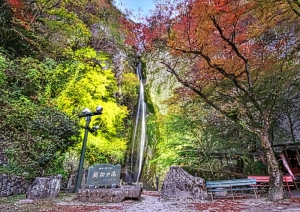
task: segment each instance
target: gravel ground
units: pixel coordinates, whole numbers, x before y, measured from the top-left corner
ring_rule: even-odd
[[[100,206],[103,207],[99,210],[95,208],[91,208],[91,211],[111,212],[111,211],[146,212],[154,212],[158,211],[167,212],[180,212],[187,211],[192,212],[196,211],[211,212],[258,212],[266,211],[279,212],[283,211],[287,212],[292,211],[300,211],[300,197],[295,198],[287,199],[281,202],[275,203],[266,200],[266,198],[256,198],[252,196],[245,198],[238,198],[234,200],[231,198],[216,199],[212,201],[210,200],[164,200],[159,197],[159,192],[153,191],[144,191],[139,200],[126,200],[120,203],[100,204],[87,204],[93,206]],[[61,209],[68,212],[67,207],[75,203],[79,207],[69,211],[79,211],[80,206],[83,203],[71,201],[66,204],[63,202],[58,203],[58,204],[67,206]]]
[[[153,191],[144,191],[138,200],[131,200],[129,199],[119,203],[84,203],[76,200],[76,194],[62,194],[59,198],[52,200],[41,200],[33,201],[24,199],[25,196],[20,196],[18,200],[11,200],[8,198],[0,198],[0,212],[43,212],[45,211],[54,212],[116,212],[120,211],[127,212],[154,212],[158,211],[167,212],[181,212],[186,211],[193,212],[197,211],[208,212],[275,212],[279,211],[290,212],[300,211],[300,196],[294,195],[293,198],[283,200],[283,201],[275,203],[268,201],[263,197],[256,198],[253,196],[245,198],[235,198],[235,201],[231,198],[221,198],[213,200],[164,200],[159,197],[159,192]]]
[[[150,212],[154,211],[173,212],[177,212],[188,211],[192,212],[196,211],[211,212],[228,212],[245,212],[280,211],[286,211],[284,212],[293,211],[300,211],[300,197],[293,198],[289,199],[276,203],[271,202],[266,200],[266,198],[258,198],[252,197],[242,198],[238,198],[234,200],[231,198],[216,199],[212,201],[210,200],[200,200],[196,201],[188,200],[170,200],[164,201],[159,198],[159,194],[156,192],[144,192],[139,201],[135,201],[123,202],[124,206],[124,211],[137,211]]]

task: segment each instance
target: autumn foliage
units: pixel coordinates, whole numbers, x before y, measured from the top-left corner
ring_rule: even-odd
[[[8,0],[9,5],[12,7],[14,12],[15,18],[19,19],[24,27],[28,27],[27,21],[28,22],[30,22],[33,17],[33,15],[28,11],[28,7],[27,9],[26,6],[23,0]]]
[[[282,182],[280,178],[280,171],[273,151],[271,147],[272,141],[269,133],[272,125],[281,112],[280,106],[290,91],[286,88],[293,87],[292,82],[297,79],[297,65],[300,42],[299,37],[299,16],[290,3],[292,1],[255,1],[233,0],[193,0],[183,1],[177,0],[175,4],[165,3],[158,4],[156,12],[148,20],[143,35],[146,50],[165,52],[171,53],[171,57],[165,56],[161,61],[169,72],[184,86],[186,94],[192,98],[196,98],[189,92],[192,91],[208,105],[238,125],[245,130],[258,136],[268,164],[268,171],[273,180],[272,183],[276,191],[271,192],[271,200],[277,200],[282,198]]]

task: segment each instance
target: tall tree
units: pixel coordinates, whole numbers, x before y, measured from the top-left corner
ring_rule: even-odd
[[[293,46],[299,45],[299,16],[291,10],[285,10],[288,6],[287,1],[268,9],[266,14],[254,1],[232,0],[190,0],[179,2],[176,7],[160,4],[157,11],[148,23],[149,30],[147,43],[154,47],[159,47],[172,52],[174,57],[168,57],[162,62],[170,73],[183,85],[198,95],[209,105],[225,116],[238,124],[244,129],[258,136],[266,158],[268,171],[270,178],[270,199],[274,201],[283,199],[283,186],[281,172],[276,157],[272,148],[272,142],[270,136],[270,128],[273,118],[275,109],[282,103],[285,95],[289,92],[287,88],[298,78],[297,55]]]

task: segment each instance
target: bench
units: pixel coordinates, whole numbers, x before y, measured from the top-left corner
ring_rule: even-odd
[[[261,189],[261,190],[265,190],[265,189],[269,188],[269,181],[270,177],[268,176],[248,176],[248,179],[254,179],[256,180],[256,184],[255,187],[257,187]],[[283,176],[283,178],[284,188],[287,189],[287,190],[289,194],[291,198],[292,196],[292,195],[290,187],[293,187],[294,185],[294,181],[292,177],[293,176],[286,175],[288,176]]]
[[[244,178],[246,179],[236,179],[226,180],[210,181],[206,181],[206,188],[209,195],[211,195],[213,201],[213,196],[218,192],[224,192],[224,191],[233,193],[232,194],[233,199],[234,201],[234,192],[236,192],[241,191],[239,192],[253,190],[255,194],[255,195],[257,199],[257,192],[256,194],[257,187],[253,186],[256,185],[256,180],[254,179]]]

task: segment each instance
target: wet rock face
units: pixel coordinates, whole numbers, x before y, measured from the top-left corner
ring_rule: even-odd
[[[181,168],[176,166],[172,166],[169,171],[166,177],[162,186],[161,193],[161,197],[165,199],[207,199],[207,193],[205,187],[205,180],[201,178],[197,177],[195,177],[191,175]]]
[[[119,188],[108,188],[88,189],[80,189],[78,192],[78,201],[85,202],[101,203],[102,202],[111,203],[115,203],[123,201],[123,200],[131,198],[132,199],[136,199],[140,197],[142,192],[142,188],[137,186],[123,186]]]
[[[32,184],[33,185],[30,185],[26,193],[26,198],[29,199],[37,199],[54,198],[58,196],[59,194],[61,183],[62,176],[60,175],[56,176],[50,177],[37,177]]]

